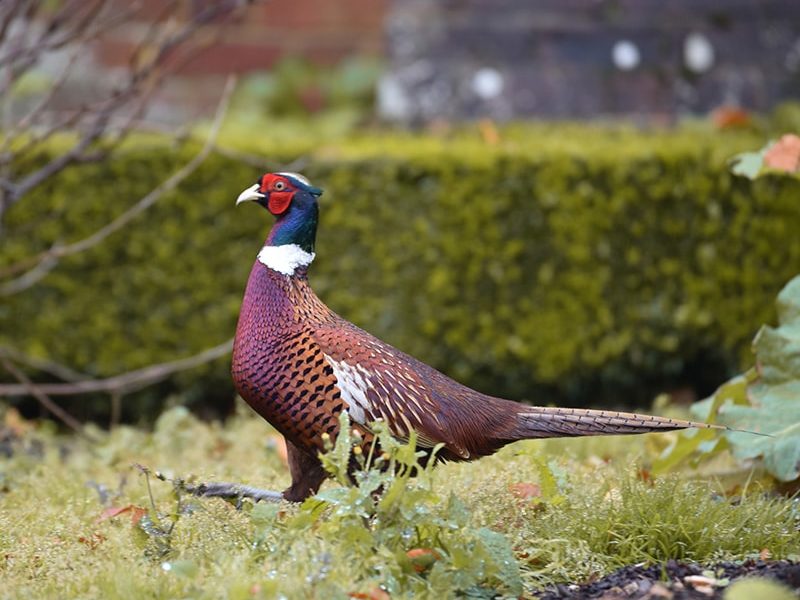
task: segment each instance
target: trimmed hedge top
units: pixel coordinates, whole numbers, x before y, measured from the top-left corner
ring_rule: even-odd
[[[800,181],[770,177],[753,182],[729,175],[723,160],[756,142],[744,135],[695,132],[648,134],[573,126],[543,126],[504,130],[502,143],[492,147],[464,133],[446,139],[409,135],[360,137],[346,144],[321,146],[306,156],[305,174],[326,191],[321,200],[321,227],[310,281],[322,299],[346,318],[460,380],[491,394],[536,401],[642,403],[667,385],[715,385],[730,371],[749,361],[749,343],[759,324],[773,320],[773,297],[800,267]],[[0,304],[0,342],[99,376],[192,354],[232,336],[246,276],[272,219],[255,206],[233,208],[236,195],[262,173],[235,159],[214,154],[189,180],[126,228],[84,254],[67,258],[36,286]],[[110,162],[69,168],[7,212],[0,265],[12,263],[55,242],[80,239],[122,212],[194,154],[194,144],[178,149],[142,142],[125,148]],[[224,360],[173,380],[184,392],[210,400],[232,394]],[[276,152],[264,147],[258,153],[286,163],[310,148],[299,141]],[[278,168],[265,158],[266,169]]]

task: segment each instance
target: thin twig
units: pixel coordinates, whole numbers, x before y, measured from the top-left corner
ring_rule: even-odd
[[[65,396],[99,392],[112,393],[129,393],[137,390],[162,380],[175,373],[191,369],[219,358],[231,352],[233,340],[229,340],[190,357],[173,361],[153,365],[104,379],[96,379],[63,383],[50,383],[36,384],[38,390],[49,395]],[[0,384],[0,396],[13,396],[30,394],[31,390],[28,385],[12,384]]]
[[[271,490],[267,490],[247,485],[224,482],[208,482],[195,485],[184,484],[184,489],[189,493],[196,496],[211,497],[215,497],[240,500],[243,498],[249,498],[257,502],[261,501],[280,502],[284,501],[283,493]]]
[[[59,363],[52,361],[29,356],[12,347],[6,346],[0,346],[0,355],[10,359],[15,362],[55,376],[62,380],[71,382],[85,380],[90,378],[89,374],[82,373]]]
[[[112,430],[116,428],[120,422],[121,410],[121,394],[118,390],[111,393],[110,405],[111,411],[110,409],[109,429]]]
[[[31,268],[18,277],[9,281],[0,284],[0,296],[9,296],[20,292],[30,287],[39,281],[51,271],[58,264],[59,260],[57,256],[53,254],[44,254],[41,259]],[[58,248],[57,245],[52,248]]]
[[[138,114],[175,60],[170,62],[177,49],[194,35],[222,17],[227,17],[248,4],[246,0],[221,0],[193,13],[190,19],[172,31],[159,36],[154,35],[165,29],[159,20],[154,24],[143,41],[134,52],[134,57],[140,57],[131,66],[126,84],[113,91],[96,105],[79,108],[73,115],[77,118],[88,114],[90,123],[74,145],[33,172],[16,181],[0,178],[4,193],[1,198],[0,213],[17,202],[31,190],[68,166],[83,159],[107,132],[112,117],[127,106],[132,100],[140,100],[133,113]],[[114,10],[106,20],[96,15],[106,12],[107,0],[97,0],[86,10],[87,3],[82,1],[68,3],[45,24],[42,34],[28,46],[7,49],[0,57],[0,61],[10,62],[10,72],[0,84],[8,85],[35,65],[42,55],[67,44],[79,42],[85,37],[90,39],[113,28],[118,22],[119,10]],[[46,138],[54,131],[52,127],[46,130]],[[180,5],[172,1],[169,8]],[[140,60],[145,54],[148,60]],[[153,44],[148,44],[152,40],[158,40]]]
[[[98,244],[110,235],[123,227],[158,201],[165,194],[173,190],[202,164],[215,147],[215,142],[227,111],[236,81],[235,76],[230,76],[227,81],[208,137],[201,151],[191,160],[158,186],[152,190],[135,204],[115,219],[85,238],[69,244],[55,246],[24,262],[28,263],[35,262],[34,266],[18,277],[0,286],[0,295],[10,295],[27,289],[40,280],[55,266],[52,261],[58,262],[61,258],[84,251]],[[13,265],[4,271],[8,272],[13,270]]]
[[[134,464],[135,468],[146,475],[151,474],[161,481],[172,483],[176,489],[195,496],[212,497],[217,497],[225,499],[234,499],[240,501],[244,498],[249,498],[255,501],[283,502],[284,498],[281,492],[259,488],[243,484],[227,482],[214,482],[188,483],[184,478],[172,478],[159,471],[152,471],[147,467],[140,464]]]
[[[0,357],[0,362],[7,371],[20,382],[22,387],[41,404],[44,408],[50,412],[63,423],[77,433],[93,441],[97,441],[95,437],[88,434],[84,429],[80,422],[53,401],[21,371],[10,361],[4,357]]]

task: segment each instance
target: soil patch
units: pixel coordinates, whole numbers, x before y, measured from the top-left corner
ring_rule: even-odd
[[[625,567],[597,581],[580,585],[558,585],[549,587],[539,592],[537,597],[541,600],[578,599],[601,599],[606,600],[621,599],[706,600],[721,599],[727,584],[744,577],[765,577],[774,579],[786,585],[796,592],[800,591],[800,564],[787,561],[748,560],[740,563],[726,562],[710,565],[703,565],[670,561],[664,564],[646,567],[636,565]]]

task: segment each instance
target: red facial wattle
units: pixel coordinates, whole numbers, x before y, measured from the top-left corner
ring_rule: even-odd
[[[264,194],[268,194],[268,209],[274,216],[279,216],[288,210],[293,198],[295,191],[290,184],[285,178],[271,174],[265,174],[262,179],[259,191]]]
[[[278,216],[287,211],[292,201],[295,191],[291,190],[287,190],[283,191],[274,191],[269,193],[268,208],[273,215]]]

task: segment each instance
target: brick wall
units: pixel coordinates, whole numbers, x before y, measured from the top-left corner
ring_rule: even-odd
[[[262,0],[247,8],[241,16],[218,32],[218,39],[197,53],[179,72],[189,76],[220,75],[234,72],[241,73],[268,69],[279,59],[286,56],[303,57],[320,64],[329,64],[356,54],[380,55],[383,51],[383,23],[387,0]],[[94,54],[99,64],[111,68],[125,64],[137,40],[148,23],[158,19],[162,3],[155,0],[146,0],[140,13],[141,21],[129,23],[115,31],[112,38],[102,39],[94,48]],[[195,3],[189,1],[187,11]]]
[[[173,62],[177,66],[149,105],[146,119],[154,124],[183,125],[207,117],[216,105],[225,79],[231,73],[243,74],[269,70],[277,61],[287,57],[300,57],[321,65],[333,64],[352,56],[383,56],[384,37],[383,28],[387,0],[257,0],[234,20],[215,30],[212,37],[194,40],[181,49]],[[91,48],[92,62],[88,79],[82,86],[102,85],[113,76],[114,69],[126,65],[147,28],[162,15],[164,3],[157,0],[143,0],[142,9],[137,12],[137,21],[126,23],[95,43]],[[182,10],[199,10],[204,3],[218,0],[187,0]]]

